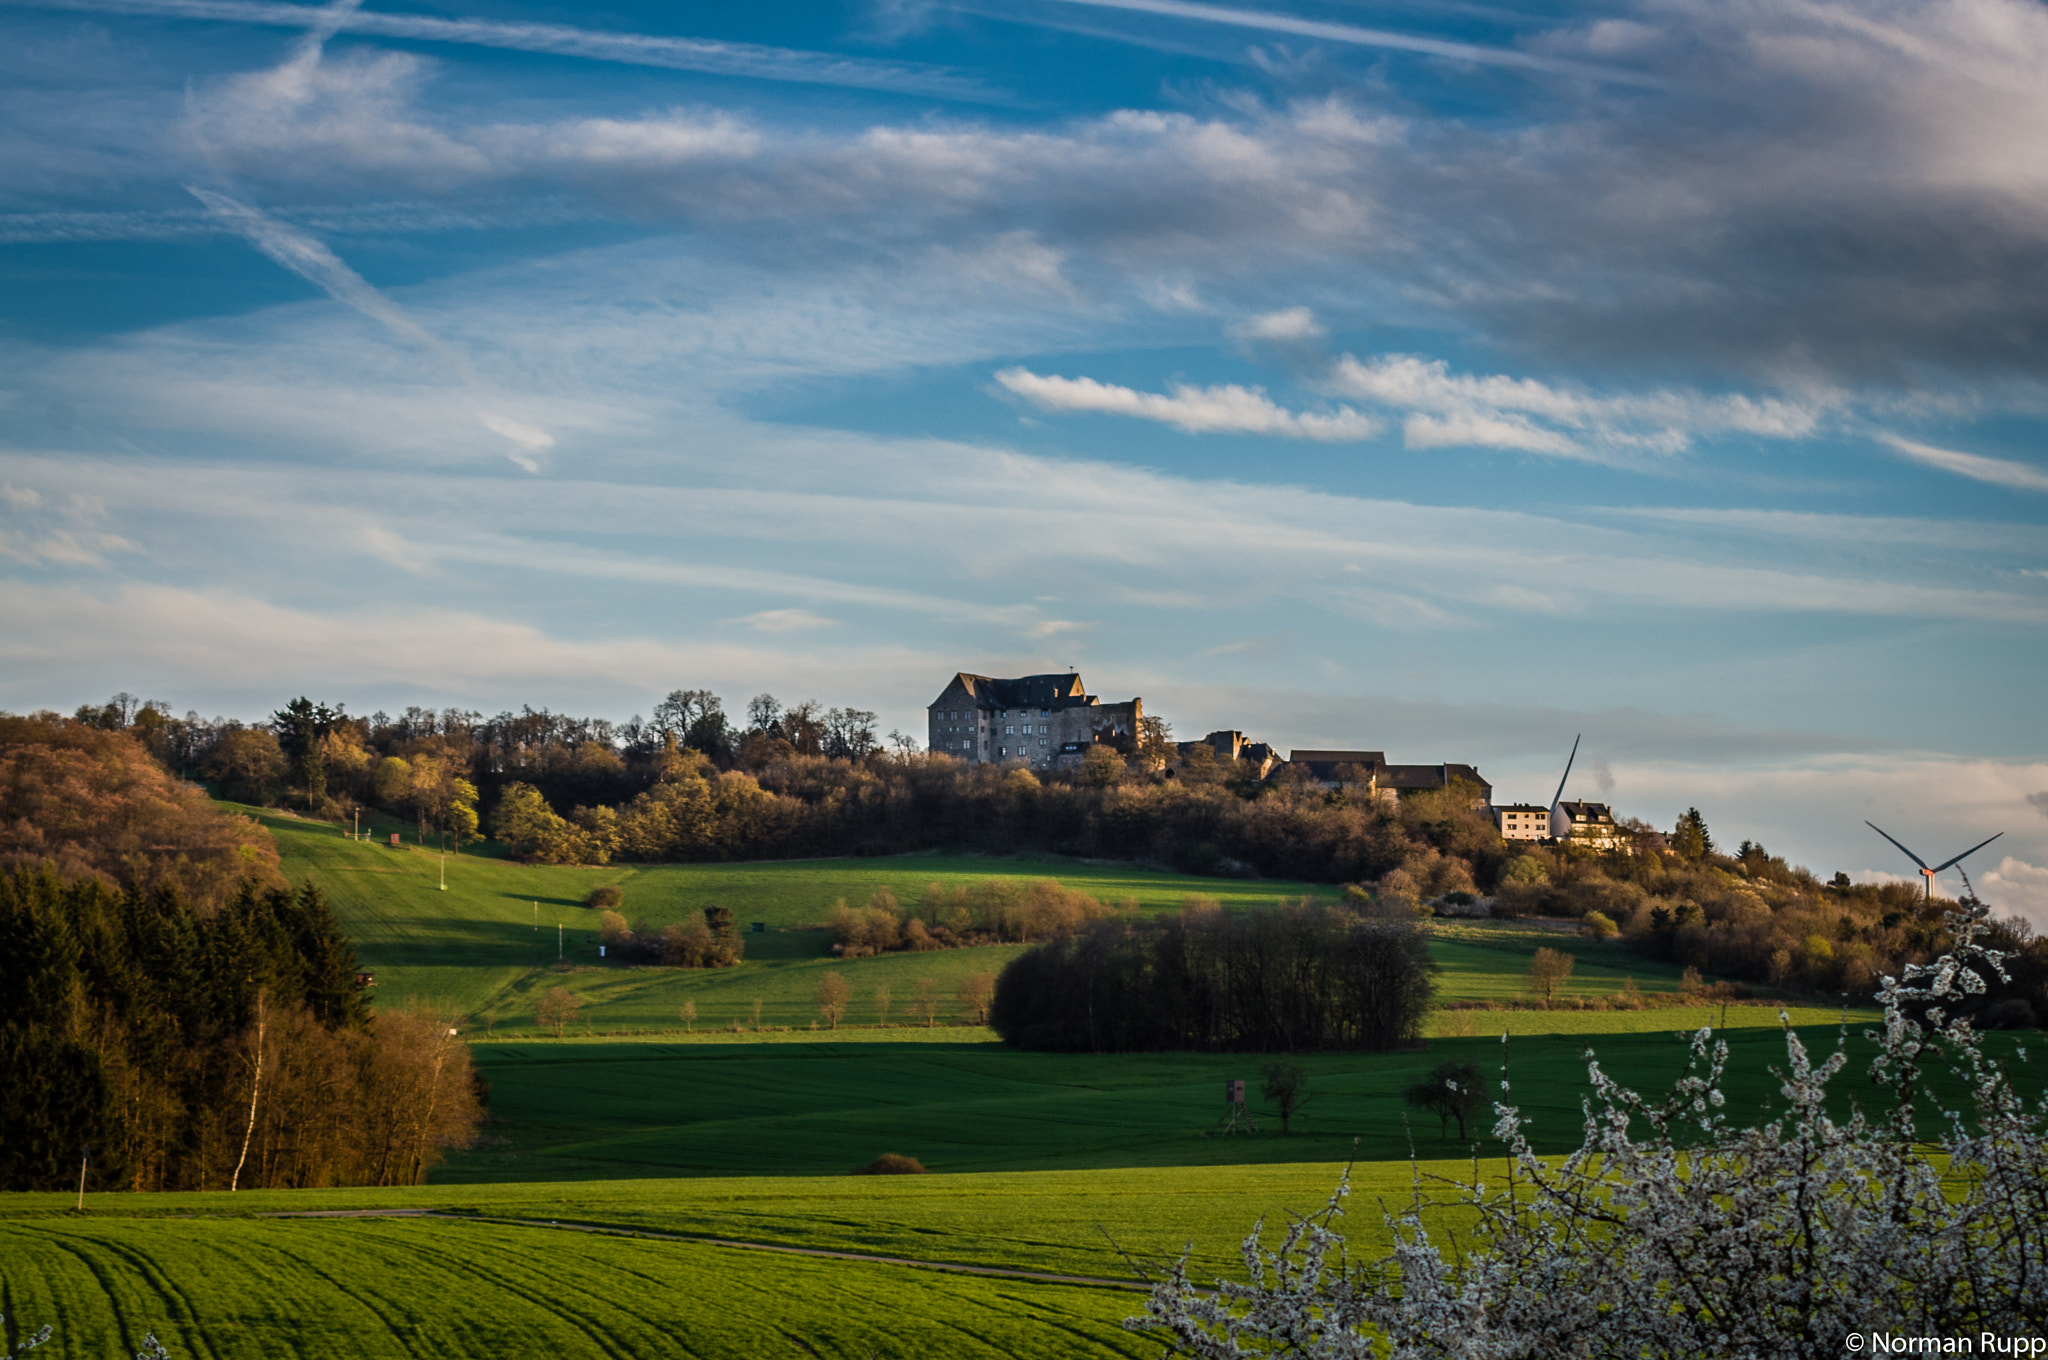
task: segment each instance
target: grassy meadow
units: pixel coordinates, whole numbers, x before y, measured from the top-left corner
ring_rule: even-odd
[[[1495,1079],[1505,1061],[1543,1147],[1561,1151],[1577,1142],[1588,1045],[1613,1074],[1653,1091],[1677,1076],[1686,1054],[1681,1032],[1723,1019],[1719,1008],[1572,1009],[1632,982],[1652,998],[1678,992],[1678,970],[1541,923],[1439,922],[1431,926],[1440,1000],[1501,1003],[1523,996],[1530,956],[1547,944],[1578,960],[1555,1009],[1438,1010],[1421,1051],[1299,1056],[1313,1094],[1287,1137],[1255,1097],[1259,1135],[1219,1137],[1223,1080],[1259,1081],[1257,1055],[1057,1055],[1014,1052],[959,1015],[952,992],[968,974],[999,969],[1016,946],[834,961],[822,924],[833,901],[1004,877],[1043,878],[1155,913],[1202,893],[1237,909],[1333,891],[1297,883],[1198,879],[1116,863],[958,856],[578,869],[522,867],[475,848],[442,862],[434,848],[345,839],[331,826],[264,812],[290,877],[323,886],[387,1007],[419,1001],[455,1016],[491,1089],[479,1146],[458,1152],[421,1187],[356,1190],[93,1196],[81,1216],[66,1195],[0,1195],[0,1301],[11,1322],[59,1326],[48,1355],[128,1354],[152,1328],[181,1356],[473,1356],[478,1354],[907,1357],[1156,1355],[1157,1346],[1121,1330],[1139,1297],[1107,1287],[954,1274],[876,1260],[826,1259],[562,1229],[561,1224],[1083,1276],[1128,1277],[1124,1250],[1152,1259],[1190,1249],[1203,1271],[1228,1271],[1251,1222],[1317,1209],[1355,1159],[1350,1232],[1361,1249],[1384,1243],[1381,1209],[1407,1201],[1416,1169],[1458,1177],[1495,1152],[1481,1119],[1464,1142],[1404,1109],[1400,1089],[1446,1058],[1471,1059]],[[658,927],[714,904],[731,907],[746,933],[746,962],[717,971],[623,967],[598,957],[584,894],[601,883],[621,886],[628,918]],[[1784,1052],[1775,1006],[1729,1007],[1733,1113],[1769,1106]],[[815,1029],[814,986],[827,969],[845,974],[855,998],[840,1030]],[[535,1027],[534,1000],[558,984],[583,1000],[583,1018],[561,1039]],[[935,1175],[877,1178],[846,1174],[884,1151],[917,1156]],[[1840,1013],[1802,1006],[1791,1013],[1812,1046],[1833,1044]],[[921,977],[936,978],[946,999],[934,1027],[907,1014]],[[274,1218],[332,1210],[427,1210],[439,1217]]]

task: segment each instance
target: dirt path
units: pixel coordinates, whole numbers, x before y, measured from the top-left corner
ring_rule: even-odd
[[[278,1212],[259,1215],[266,1218],[431,1218],[460,1222],[529,1227],[646,1239],[864,1263],[889,1265],[1074,1286],[1149,1291],[1150,1285],[1137,1280],[1069,1275],[1058,1273],[891,1256],[823,1248],[764,1243],[702,1235],[584,1223],[446,1212],[426,1209],[398,1208]]]

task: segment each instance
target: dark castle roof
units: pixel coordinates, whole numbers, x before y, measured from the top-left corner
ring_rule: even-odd
[[[1077,672],[1036,675],[1004,679],[958,672],[948,692],[956,685],[964,690],[978,707],[1013,708],[1053,708],[1088,704],[1092,701]]]

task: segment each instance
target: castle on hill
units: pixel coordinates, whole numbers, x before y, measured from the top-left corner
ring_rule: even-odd
[[[1088,692],[1078,672],[1066,672],[1005,678],[958,672],[928,707],[928,750],[971,764],[1019,764],[1040,770],[1077,766],[1091,748],[1104,745],[1124,757],[1136,752],[1145,714],[1141,698],[1109,703]],[[1177,743],[1183,760],[1205,745],[1220,765],[1244,777],[1313,784],[1391,803],[1411,791],[1456,788],[1468,789],[1474,808],[1489,813],[1504,838],[1511,841],[1567,841],[1602,849],[1625,848],[1626,840],[1607,805],[1563,800],[1563,783],[1549,808],[1522,803],[1494,806],[1491,785],[1473,764],[1388,764],[1383,751],[1359,749],[1295,749],[1283,760],[1274,748],[1233,729],[1211,732],[1199,740]]]
[[[1134,751],[1144,714],[1142,698],[1109,704],[1088,693],[1078,673],[1069,672],[1004,679],[958,672],[928,709],[928,749],[971,764],[1020,762],[1041,769],[1077,764],[1092,745],[1107,745],[1125,756]]]

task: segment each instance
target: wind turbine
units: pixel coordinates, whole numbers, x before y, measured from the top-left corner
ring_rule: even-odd
[[[1582,734],[1577,734],[1564,771],[1550,807],[1554,809],[1561,800],[1563,794]]]
[[[1866,820],[1866,824],[1904,853],[1917,865],[1923,875],[1926,890],[1924,901],[1931,902],[1931,888],[1935,876],[1943,870],[1956,865],[1969,855],[2002,836],[2002,831],[1942,863],[1931,868],[1915,853],[1873,823]]]

